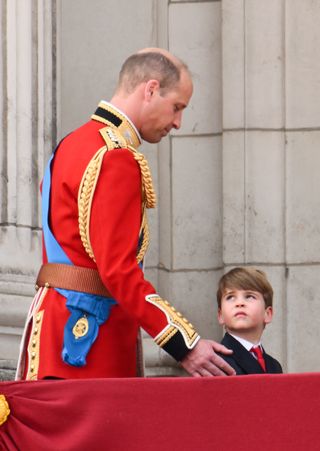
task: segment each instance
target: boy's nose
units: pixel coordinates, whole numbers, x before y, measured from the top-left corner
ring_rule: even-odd
[[[240,297],[236,299],[236,305],[239,306],[243,306],[244,304],[244,299],[241,297]]]

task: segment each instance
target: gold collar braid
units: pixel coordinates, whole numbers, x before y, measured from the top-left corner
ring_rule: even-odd
[[[91,117],[92,119],[105,124],[112,127],[116,127],[127,143],[135,148],[139,147],[141,143],[141,139],[138,131],[134,125],[128,117],[118,109],[111,104],[103,101],[101,101],[98,106],[95,112]]]

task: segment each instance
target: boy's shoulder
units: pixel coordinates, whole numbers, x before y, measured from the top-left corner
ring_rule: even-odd
[[[280,362],[270,355],[265,352],[265,349],[263,355],[267,365],[267,367],[272,367],[273,369],[272,373],[283,373],[283,370],[281,365]]]
[[[220,354],[221,357],[234,368],[237,374],[264,374],[259,364],[249,351],[235,338],[231,334],[226,333],[221,341],[224,346],[233,351],[233,354],[227,355]],[[266,363],[267,369],[267,373],[283,373],[282,368],[280,363],[274,358],[268,354],[264,350],[264,356]]]

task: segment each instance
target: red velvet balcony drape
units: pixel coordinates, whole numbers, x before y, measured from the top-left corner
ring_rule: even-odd
[[[320,399],[320,373],[283,375],[260,375],[194,379],[190,378],[109,379],[21,382],[0,382],[0,392],[9,404],[10,414],[0,428],[0,450],[39,451],[103,451],[156,451],[160,450],[195,451],[287,450],[312,451],[320,449],[319,429]]]

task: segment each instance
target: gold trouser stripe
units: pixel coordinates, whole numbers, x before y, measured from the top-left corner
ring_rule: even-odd
[[[27,350],[28,354],[28,366],[27,371],[26,380],[37,380],[38,376],[39,363],[40,341],[40,337],[43,319],[44,311],[39,309],[46,294],[49,288],[40,288],[42,291],[41,296],[38,303],[38,311],[35,312],[32,318],[32,327],[29,339],[28,348]]]

